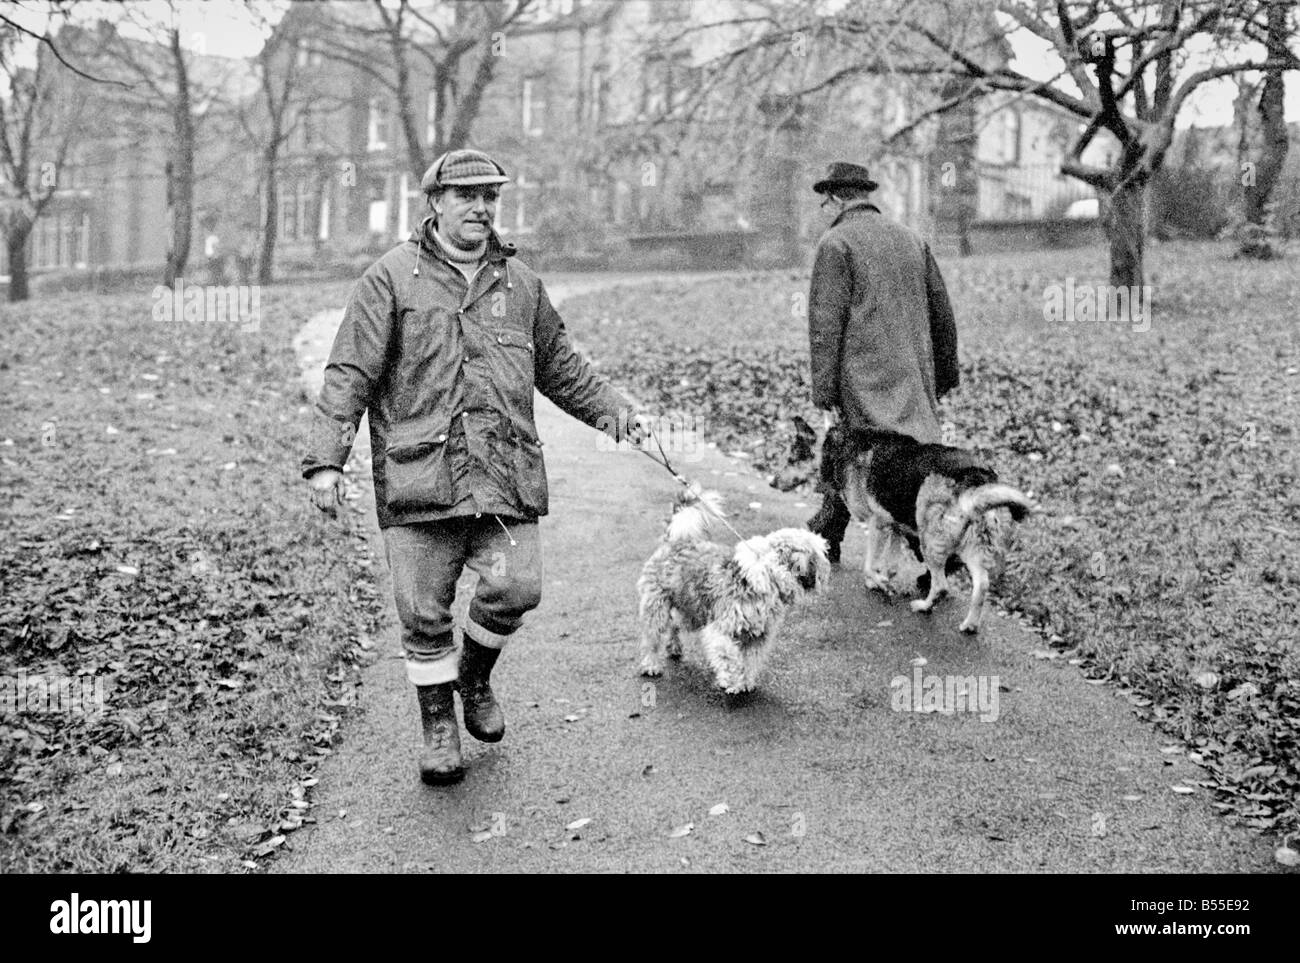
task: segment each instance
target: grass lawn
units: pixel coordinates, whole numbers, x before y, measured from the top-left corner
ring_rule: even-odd
[[[260,330],[244,332],[238,324],[154,321],[150,290],[111,296],[71,295],[0,308],[0,366],[4,381],[0,487],[0,670],[7,702],[0,704],[0,871],[238,871],[244,860],[271,852],[308,810],[312,768],[324,757],[351,698],[358,643],[381,613],[364,538],[347,536],[309,507],[298,471],[305,412],[289,338],[312,312],[342,306],[349,284],[317,285],[262,290]],[[102,703],[62,712],[40,698],[62,678],[100,684]]]
[[[1300,491],[1297,480],[1300,451],[1300,272],[1295,259],[1267,264],[1230,260],[1224,245],[1182,243],[1153,246],[1148,267],[1154,306],[1147,331],[1125,323],[1045,320],[1045,290],[1052,285],[1105,283],[1104,252],[1072,250],[948,259],[942,265],[958,318],[963,384],[942,406],[953,442],[979,451],[1008,480],[1035,493],[1049,513],[1024,525],[998,596],[1031,619],[1092,678],[1121,686],[1140,715],[1155,722],[1206,768],[1204,784],[1233,816],[1262,831],[1293,832],[1300,828],[1300,665],[1296,613],[1300,608]],[[743,449],[784,488],[807,482],[812,463],[790,464],[796,414],[819,426],[807,385],[806,272],[757,274],[701,283],[675,282],[582,296],[566,303],[563,312],[574,336],[612,378],[627,385],[653,409],[696,420],[724,450]]]

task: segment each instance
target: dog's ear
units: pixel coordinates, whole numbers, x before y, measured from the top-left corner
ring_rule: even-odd
[[[766,557],[770,549],[767,539],[763,536],[756,536],[737,544],[733,557],[737,564],[742,578],[751,589],[761,594],[771,594],[773,588],[769,563]]]

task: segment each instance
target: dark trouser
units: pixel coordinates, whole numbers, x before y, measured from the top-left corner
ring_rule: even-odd
[[[435,685],[457,679],[458,653],[453,636],[452,609],[457,583],[465,566],[480,576],[463,631],[477,643],[498,650],[519,627],[524,614],[540,604],[542,565],[537,522],[486,516],[468,517],[384,528],[385,545],[402,632],[408,679],[418,686]]]

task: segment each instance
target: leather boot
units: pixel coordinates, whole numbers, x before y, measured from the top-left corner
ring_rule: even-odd
[[[464,776],[458,726],[454,709],[454,682],[416,687],[421,714],[424,744],[419,760],[421,780],[428,785],[447,785],[458,781]]]
[[[484,742],[498,742],[504,737],[505,722],[502,710],[496,701],[489,683],[490,673],[501,651],[478,644],[466,632],[460,657],[458,685],[461,693],[465,728],[474,738]]]

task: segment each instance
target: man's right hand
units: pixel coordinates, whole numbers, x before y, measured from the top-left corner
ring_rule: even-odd
[[[342,502],[342,484],[343,476],[341,472],[330,468],[323,468],[313,473],[308,480],[312,503],[323,512],[335,517]]]

